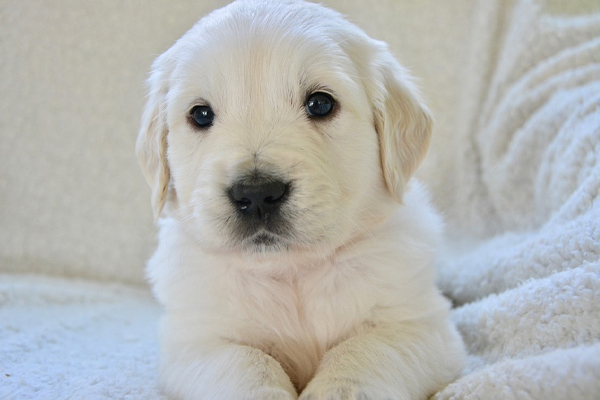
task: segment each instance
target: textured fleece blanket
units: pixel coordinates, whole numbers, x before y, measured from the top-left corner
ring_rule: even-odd
[[[461,147],[453,168],[458,189],[450,209],[456,219],[469,221],[454,237],[463,249],[447,255],[440,263],[439,284],[457,306],[452,315],[465,340],[470,356],[465,376],[437,394],[436,399],[600,399],[600,2],[499,1],[482,3],[475,20],[485,27],[471,48],[472,78],[463,109],[464,122],[456,134]],[[472,230],[470,240],[465,240],[467,228]],[[578,13],[582,6],[588,6],[584,15]],[[476,237],[487,236],[485,240],[477,242]]]
[[[139,289],[113,284],[43,277],[0,274],[0,400],[113,399],[162,399],[156,387],[158,354],[157,333],[159,310],[148,289]]]

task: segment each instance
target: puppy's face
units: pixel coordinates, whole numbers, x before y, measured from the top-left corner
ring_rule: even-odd
[[[383,46],[330,10],[309,3],[239,2],[213,13],[202,20],[155,62],[150,84],[151,90],[138,141],[138,153],[144,171],[153,190],[153,205],[158,216],[166,202],[168,212],[177,219],[209,250],[277,254],[290,251],[306,251],[325,255],[357,236],[364,234],[388,216],[395,200],[400,201],[404,185],[420,161],[426,149],[430,131],[430,119],[402,70]]]

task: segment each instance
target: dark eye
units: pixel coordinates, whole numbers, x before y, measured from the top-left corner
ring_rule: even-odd
[[[308,97],[307,101],[305,106],[307,114],[312,117],[324,117],[330,114],[334,107],[334,101],[332,97],[328,94],[323,92],[315,92]]]
[[[212,110],[209,106],[194,106],[190,112],[190,116],[191,120],[197,127],[202,128],[208,128],[213,124],[215,115]]]

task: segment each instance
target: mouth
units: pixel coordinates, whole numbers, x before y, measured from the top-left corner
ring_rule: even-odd
[[[254,252],[279,252],[288,248],[288,246],[282,237],[280,236],[265,230],[262,230],[247,238],[243,242],[243,247],[247,250]]]

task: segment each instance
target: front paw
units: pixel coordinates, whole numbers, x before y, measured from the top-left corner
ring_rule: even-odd
[[[315,391],[305,390],[300,397],[299,400],[362,400],[372,399],[360,389],[356,387],[336,387],[334,388],[328,388],[328,390],[323,390]]]
[[[264,387],[260,388],[257,388],[251,391],[243,400],[297,400],[297,396],[292,395],[286,390],[281,388],[269,387]]]
[[[299,400],[398,400],[408,398],[400,394],[393,394],[384,388],[380,388],[349,380],[345,380],[341,382],[320,383],[322,384],[312,383],[308,385],[299,398]]]

